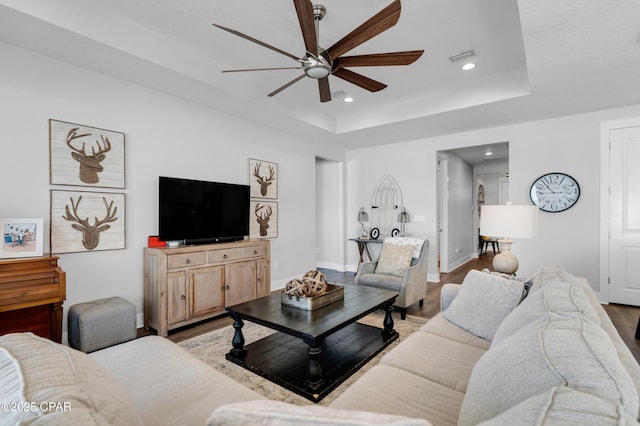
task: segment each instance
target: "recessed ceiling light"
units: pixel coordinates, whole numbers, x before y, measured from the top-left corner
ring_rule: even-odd
[[[467,63],[463,65],[462,68],[464,71],[468,71],[474,69],[476,65],[473,63]]]
[[[490,156],[494,153],[491,151],[486,151],[485,154],[486,156]]]
[[[350,96],[344,96],[346,97],[342,100],[345,101],[343,102],[350,103],[354,101],[354,98]]]

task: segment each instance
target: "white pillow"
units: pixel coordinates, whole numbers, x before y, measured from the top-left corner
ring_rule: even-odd
[[[557,423],[579,425],[615,426],[638,425],[638,421],[628,414],[624,412],[620,404],[564,386],[553,387],[543,393],[533,396],[521,403],[503,412],[490,420],[483,422],[478,426],[500,426],[504,425],[519,426],[540,426]]]
[[[475,270],[471,270],[466,276],[457,295],[443,314],[446,319],[460,327],[491,342],[498,328],[506,316],[517,306],[521,299],[523,290],[523,285],[520,281],[507,279],[491,274]]]
[[[318,406],[299,406],[278,401],[258,400],[239,403],[226,404],[214,410],[207,422],[207,426],[245,425],[284,426],[324,425],[328,426],[341,425],[350,426],[378,425],[399,426],[430,426],[429,422],[423,419],[418,419],[401,416],[362,411],[348,410]]]
[[[411,262],[414,246],[408,245],[397,245],[384,243],[383,245],[375,271],[376,274],[387,274],[402,277],[405,269],[409,267]]]

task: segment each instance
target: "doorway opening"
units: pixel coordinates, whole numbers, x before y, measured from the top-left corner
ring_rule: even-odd
[[[437,243],[439,272],[448,273],[479,255],[479,240],[480,208],[481,204],[505,204],[509,198],[508,172],[509,168],[509,142],[500,142],[441,151],[437,153]]]

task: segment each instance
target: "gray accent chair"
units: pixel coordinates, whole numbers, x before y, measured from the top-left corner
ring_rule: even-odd
[[[399,294],[394,304],[394,308],[401,312],[401,319],[406,319],[407,308],[418,301],[420,307],[423,305],[427,287],[427,268],[429,245],[429,241],[425,239],[423,243],[418,258],[412,258],[410,265],[404,272],[402,277],[398,276],[376,273],[377,261],[364,262],[360,263],[354,280],[354,284],[397,291]],[[387,244],[387,241],[391,238],[387,238],[383,244]]]

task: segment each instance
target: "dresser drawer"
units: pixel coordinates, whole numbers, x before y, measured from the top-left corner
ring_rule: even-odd
[[[212,250],[208,252],[208,257],[209,263],[213,263],[246,259],[256,258],[257,257],[265,257],[267,253],[267,245],[263,246],[231,248],[228,249]]]
[[[205,252],[192,252],[194,253],[178,254],[168,255],[167,258],[168,264],[168,268],[171,269],[193,266],[202,265],[206,263],[206,256]]]
[[[208,251],[208,257],[209,263],[214,263],[223,262],[241,259],[244,257],[242,250],[242,248],[230,248],[226,249],[213,250]]]

